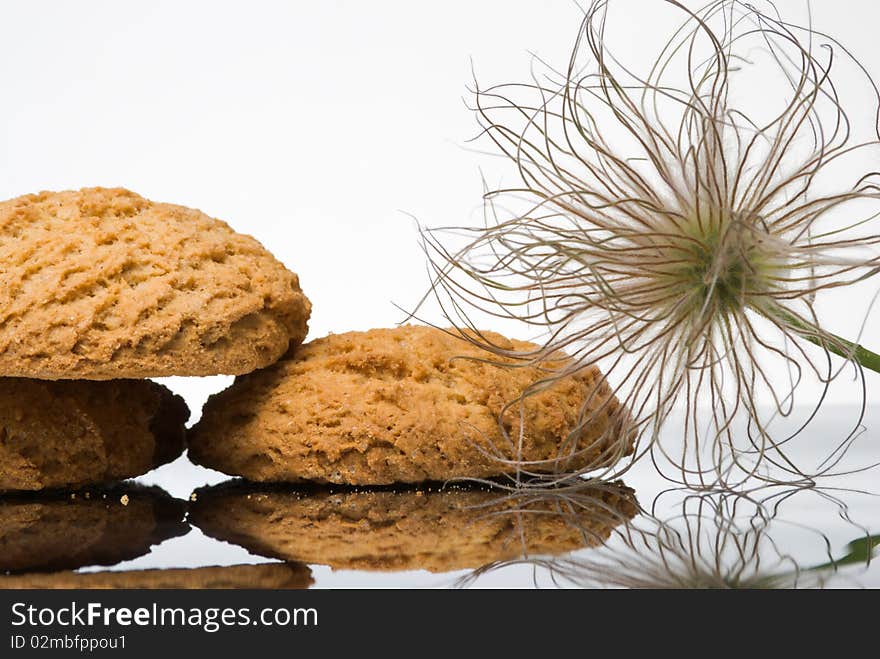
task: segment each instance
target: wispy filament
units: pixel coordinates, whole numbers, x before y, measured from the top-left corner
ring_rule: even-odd
[[[863,281],[880,271],[880,236],[874,233],[880,198],[877,174],[850,166],[877,146],[877,92],[865,70],[840,44],[813,29],[784,22],[771,4],[765,13],[737,0],[717,0],[696,13],[673,0],[659,0],[684,19],[643,76],[617,60],[609,47],[609,0],[600,0],[588,7],[568,66],[562,74],[549,70],[526,83],[475,88],[475,108],[484,138],[515,165],[520,184],[486,193],[484,225],[426,230],[423,235],[432,268],[433,288],[448,320],[493,355],[546,365],[563,351],[573,358],[523,395],[597,362],[616,394],[629,410],[631,430],[640,438],[636,451],[675,466],[678,481],[713,485],[779,468],[795,483],[832,470],[859,429],[857,417],[815,472],[808,472],[791,457],[786,446],[799,427],[774,435],[769,421],[793,414],[796,390],[808,378],[826,387],[842,370],[832,354],[846,357],[858,376],[876,355],[822,329],[815,306],[817,294]],[[514,354],[479,338],[473,312],[522,322],[542,336],[539,350]],[[831,72],[847,64],[857,75],[865,103],[858,108],[868,125],[858,127],[844,109],[844,93]],[[671,454],[659,439],[661,428],[678,404],[686,413],[684,439]],[[546,464],[523,464],[522,474],[557,481],[573,476]],[[575,437],[594,413],[586,403]],[[814,416],[825,397],[819,394],[803,423]],[[453,247],[453,236],[465,235],[465,244]]]

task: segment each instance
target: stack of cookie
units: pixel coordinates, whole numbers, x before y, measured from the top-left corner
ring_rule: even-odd
[[[229,587],[241,582],[290,587],[309,586],[312,576],[300,560],[354,567],[353,557],[330,546],[344,534],[360,553],[385,555],[391,546],[403,547],[396,568],[457,569],[530,551],[554,553],[603,542],[610,530],[636,513],[631,491],[617,485],[599,494],[585,519],[548,518],[551,506],[517,531],[508,521],[524,511],[509,500],[494,501],[486,491],[413,489],[303,493],[273,486],[225,486],[195,493],[191,512],[206,532],[289,562],[277,567],[81,576],[67,570],[115,561],[114,547],[131,557],[187,530],[181,505],[152,490],[109,488],[105,484],[141,475],[180,456],[187,444],[193,462],[253,481],[366,486],[499,477],[507,474],[576,471],[610,465],[632,450],[627,415],[596,368],[582,369],[520,400],[523,391],[547,375],[539,367],[498,363],[457,332],[414,326],[331,335],[302,346],[311,309],[296,277],[255,240],[194,209],[149,201],[126,190],[94,188],[26,196],[0,203],[0,469],[0,515],[10,518],[0,531],[0,570],[25,573],[5,578],[6,587],[89,587],[182,585]],[[238,375],[230,389],[211,397],[198,424],[187,434],[189,411],[183,400],[148,377]],[[535,346],[487,332],[480,336],[513,355],[538,350]],[[316,530],[303,545],[303,524]],[[473,506],[492,513],[474,518]],[[510,537],[529,539],[521,548]]]
[[[182,454],[188,410],[181,399],[146,377],[240,375],[231,388],[211,398],[190,437],[189,456],[196,463],[256,481],[311,482],[364,485],[489,478],[517,472],[566,472],[608,466],[633,449],[623,429],[627,417],[597,368],[582,369],[511,406],[528,386],[547,375],[540,367],[500,365],[457,333],[417,325],[333,335],[302,345],[311,308],[296,277],[255,240],[194,209],[149,201],[124,189],[95,189],[30,195],[0,203],[0,265],[5,283],[0,295],[0,490],[32,490],[81,486],[137,476]],[[516,354],[537,350],[535,346],[487,332],[480,337]]]
[[[297,278],[255,240],[196,210],[149,201],[124,189],[96,189],[29,195],[0,203],[0,268],[4,280],[0,295],[0,491],[79,487],[137,476],[180,455],[185,447],[185,424],[190,414],[183,400],[147,378],[176,375],[244,374],[269,365],[306,336],[310,304],[300,290]]]

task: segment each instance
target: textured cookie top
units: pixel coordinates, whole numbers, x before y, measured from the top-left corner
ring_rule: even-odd
[[[255,565],[216,566],[192,568],[133,570],[91,572],[87,573],[64,571],[45,574],[33,573],[18,575],[0,576],[0,589],[304,589],[310,587],[314,581],[307,566],[295,563],[267,563]]]
[[[200,422],[190,435],[190,459],[202,465],[258,481],[311,481],[359,485],[489,477],[516,471],[515,461],[536,472],[604,467],[631,451],[632,439],[619,432],[626,415],[596,367],[585,368],[505,410],[509,403],[516,402],[528,386],[547,376],[537,367],[512,367],[486,363],[487,354],[462,339],[431,327],[408,326],[332,335],[310,342],[269,368],[237,379],[233,386],[208,400]],[[524,352],[537,347],[487,332],[483,335],[501,346]],[[507,437],[500,430],[502,415]]]
[[[576,505],[551,497],[505,498],[501,492],[466,488],[448,488],[440,490],[358,491],[299,490],[253,486],[220,486],[198,490],[195,504],[191,506],[190,520],[207,535],[236,544],[264,556],[331,566],[335,569],[353,569],[377,571],[422,570],[441,572],[480,567],[493,562],[532,556],[559,554],[604,543],[614,528],[632,518],[638,510],[632,489],[616,483],[578,493]]]
[[[89,565],[111,565],[146,554],[153,545],[188,532],[185,503],[171,497],[160,488],[126,484],[112,488],[50,493],[5,495],[0,496],[0,571],[23,572],[74,569]]]
[[[175,375],[242,374],[267,365],[305,338],[311,305],[300,289],[298,279],[253,238],[236,233],[226,224],[187,207],[152,202],[124,189],[93,188],[76,191],[38,193],[0,202],[0,375],[53,379],[100,379],[153,377]]]
[[[0,378],[0,490],[39,490],[48,488],[77,487],[139,476],[178,457],[183,452],[185,426],[190,413],[184,401],[160,384],[147,380],[79,381],[47,381],[19,378]]]

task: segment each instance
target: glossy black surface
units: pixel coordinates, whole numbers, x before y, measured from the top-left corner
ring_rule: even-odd
[[[692,587],[701,588],[880,587],[880,572],[872,558],[880,529],[880,507],[876,496],[877,470],[868,467],[878,459],[873,422],[880,421],[880,408],[869,408],[863,436],[850,447],[838,470],[850,472],[795,486],[751,481],[731,491],[697,491],[668,482],[648,459],[635,464],[623,477],[626,486],[607,484],[563,496],[509,497],[487,490],[422,488],[338,489],[232,484],[197,489],[226,481],[227,477],[189,464],[185,457],[138,480],[168,491],[134,489],[162,502],[153,530],[132,545],[132,533],[107,534],[108,539],[127,538],[128,546],[104,547],[93,556],[60,552],[64,559],[41,554],[39,535],[49,521],[20,522],[24,504],[53,503],[52,524],[63,529],[63,511],[79,510],[68,494],[0,496],[0,510],[20,521],[0,534],[0,566],[20,574],[79,568],[81,572],[232,566],[281,560],[309,564],[314,587]],[[798,452],[804,460],[821,453],[836,424],[851,419],[854,409],[843,407],[834,409],[799,439]],[[197,584],[183,572],[166,574],[182,586]],[[33,545],[31,567],[21,563],[21,546]],[[122,525],[132,509],[117,505],[113,509]],[[223,587],[237,586],[232,568]],[[114,488],[111,498],[125,492]],[[674,423],[666,430],[674,437]],[[180,512],[187,508],[187,523]]]

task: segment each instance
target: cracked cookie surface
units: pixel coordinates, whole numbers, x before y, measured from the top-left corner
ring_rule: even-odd
[[[114,481],[141,475],[178,457],[183,452],[185,427],[189,412],[184,400],[163,386],[148,380],[80,381],[46,381],[18,378],[0,378],[0,491],[74,487]]]
[[[125,189],[88,188],[77,191],[43,192],[0,202],[0,269],[4,281],[0,294],[0,376],[51,379],[111,379],[186,375],[243,374],[272,363],[306,336],[310,305],[300,288],[297,276],[289,271],[252,237],[236,233],[227,224],[188,207],[149,201]]]
[[[230,388],[208,399],[201,420],[189,436],[189,457],[198,464],[255,481],[307,481],[359,485],[438,481],[454,478],[486,478],[516,471],[510,460],[526,461],[534,472],[605,467],[632,450],[632,440],[618,432],[626,415],[596,367],[588,367],[515,404],[524,389],[547,374],[535,366],[512,368],[479,361],[487,355],[468,342],[433,327],[407,326],[333,335],[312,341],[267,369],[238,378]],[[488,332],[482,334],[500,346],[522,351],[536,347]],[[572,438],[583,408],[590,419]],[[498,420],[502,415],[507,437],[501,430]]]

